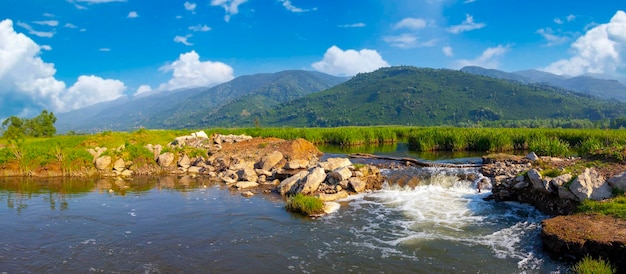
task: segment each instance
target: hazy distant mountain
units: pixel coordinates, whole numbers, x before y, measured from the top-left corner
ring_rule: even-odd
[[[626,86],[616,80],[601,79],[589,76],[568,77],[557,75],[551,73],[535,70],[526,70],[509,73],[497,70],[472,66],[461,68],[461,71],[490,77],[515,81],[526,83],[541,83],[599,97],[605,99],[615,99],[626,103]]]
[[[269,104],[296,99],[305,95],[332,87],[347,80],[347,78],[337,77],[317,72],[293,70],[274,73],[257,74],[239,77],[229,82],[210,88],[198,88],[158,93],[134,98],[124,97],[115,101],[102,103],[66,113],[57,114],[58,119],[56,125],[59,132],[65,132],[71,130],[79,132],[91,132],[105,130],[133,130],[140,127],[153,128],[183,128],[198,124],[198,119],[202,119],[220,109],[220,107],[244,96],[265,96],[270,100]]]

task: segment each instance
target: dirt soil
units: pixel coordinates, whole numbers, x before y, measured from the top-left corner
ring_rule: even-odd
[[[234,143],[222,143],[222,149],[212,155],[216,157],[225,156],[235,156],[246,160],[255,161],[265,155],[274,151],[278,151],[282,153],[285,161],[297,159],[310,160],[315,157],[319,157],[323,155],[315,145],[303,139],[290,140],[286,140],[275,138],[253,138],[253,139],[246,141]]]

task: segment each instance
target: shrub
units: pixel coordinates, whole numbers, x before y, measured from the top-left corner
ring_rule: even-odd
[[[323,209],[323,201],[317,197],[309,196],[304,195],[299,193],[294,196],[290,197],[287,201],[286,208],[290,211],[300,213],[308,216],[316,214],[320,214],[324,212]]]
[[[572,272],[579,274],[593,274],[616,273],[616,269],[609,263],[604,260],[600,259],[593,259],[588,256],[586,256],[572,267]]]

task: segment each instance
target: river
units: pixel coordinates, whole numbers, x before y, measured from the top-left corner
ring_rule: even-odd
[[[0,273],[83,273],[87,272],[124,273],[269,273],[315,272],[396,273],[539,273],[566,272],[567,265],[550,259],[542,250],[539,238],[540,222],[547,217],[531,207],[515,203],[499,203],[483,200],[490,192],[479,193],[466,178],[479,175],[476,169],[409,168],[402,171],[384,171],[394,178],[411,177],[420,178],[420,185],[414,188],[402,187],[391,181],[383,190],[351,197],[341,202],[341,208],[335,213],[315,219],[307,218],[287,212],[282,199],[275,194],[260,194],[247,198],[217,182],[187,177],[138,178],[130,181],[49,179],[45,180],[0,178]]]

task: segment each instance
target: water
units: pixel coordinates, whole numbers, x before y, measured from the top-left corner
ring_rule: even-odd
[[[368,194],[354,196],[342,202],[338,212],[316,219],[304,218],[285,211],[282,199],[274,194],[261,194],[246,198],[218,183],[193,178],[142,178],[128,182],[107,180],[89,181],[15,181],[0,179],[0,269],[0,273],[44,272],[63,273],[107,272],[158,273],[234,272],[241,273],[287,272],[448,273],[544,273],[564,271],[566,266],[550,259],[541,250],[538,234],[540,221],[547,217],[530,207],[513,203],[496,203],[482,200],[489,193],[478,193],[467,175],[478,173],[472,169],[448,169],[410,168],[395,177],[410,176],[420,178],[420,185],[414,188],[391,184],[383,190]]]

